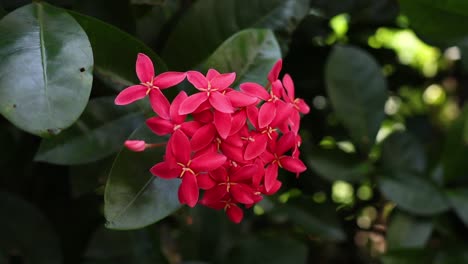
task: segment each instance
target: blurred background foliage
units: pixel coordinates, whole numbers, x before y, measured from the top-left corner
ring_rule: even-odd
[[[50,5],[19,0],[0,0],[0,56],[0,101],[0,157],[0,263],[17,264],[54,263],[182,263],[186,264],[221,263],[468,263],[468,88],[468,4],[462,0],[441,1],[421,0],[166,0],[49,0]],[[303,118],[301,134],[303,138],[302,156],[309,168],[298,180],[291,175],[281,175],[284,184],[278,194],[263,201],[248,212],[240,225],[231,224],[222,213],[201,207],[190,209],[174,204],[174,184],[153,180],[146,170],[162,156],[158,151],[136,156],[120,149],[122,144],[148,115],[148,104],[135,107],[116,107],[112,103],[117,92],[135,81],[134,64],[137,52],[144,52],[154,59],[157,71],[217,68],[223,71],[243,71],[242,80],[265,81],[265,74],[277,58],[284,57],[284,70],[294,78],[298,97],[304,98],[311,107],[311,113]],[[92,56],[76,58],[92,64],[79,72],[93,72],[93,83],[67,80],[61,84],[89,89],[88,93],[73,95],[72,106],[57,105],[57,109],[80,119],[67,117],[60,129],[42,130],[40,117],[28,121],[27,116],[35,114],[34,99],[10,93],[23,89],[34,76],[23,75],[24,62],[40,63],[40,57],[18,62],[7,56],[11,50],[22,51],[13,37],[16,33],[33,32],[27,27],[11,28],[11,20],[34,21],[35,13],[24,11],[31,7],[45,12],[37,26],[53,35],[42,48],[50,48],[68,37],[60,34],[67,31],[54,28],[54,14],[61,14],[62,29],[81,27],[93,49]],[[6,107],[5,99],[15,95],[20,102],[33,107],[22,110],[20,104]],[[52,77],[59,75],[69,62],[58,61],[58,67],[51,70]],[[145,129],[140,128],[131,136],[150,137]],[[12,111],[29,111],[22,115],[11,115]],[[22,130],[45,137],[41,139]]]

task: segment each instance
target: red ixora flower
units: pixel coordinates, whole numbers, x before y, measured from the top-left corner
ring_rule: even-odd
[[[154,69],[151,61],[145,54],[138,54],[136,71],[141,83],[127,88],[117,96],[115,103],[121,105],[132,103],[149,95],[150,102],[157,116],[148,118],[146,124],[157,136],[170,136],[166,144],[151,144],[141,140],[127,140],[124,145],[132,151],[139,152],[149,148],[167,145],[163,161],[154,165],[150,170],[153,175],[165,179],[181,178],[181,182],[178,192],[179,203],[194,207],[197,203],[218,210],[224,210],[229,219],[235,223],[241,222],[244,216],[243,210],[251,207],[263,199],[263,196],[275,194],[280,188],[282,184],[277,174],[280,168],[298,175],[307,169],[300,159],[300,145],[302,141],[299,131],[301,115],[306,114],[311,110],[304,100],[295,97],[295,89],[291,75],[285,74],[281,82],[282,59],[276,62],[266,77],[267,85],[263,86],[253,82],[241,83],[239,91],[230,87],[235,81],[236,73],[220,73],[214,69],[208,70],[206,76],[197,71],[179,72],[166,72],[154,77]],[[181,91],[170,104],[161,91],[182,82],[186,78],[198,91],[190,96]]]
[[[163,94],[161,90],[177,85],[185,79],[186,74],[182,72],[165,72],[155,77],[154,67],[150,58],[146,54],[139,53],[136,62],[136,72],[141,83],[139,84],[128,87],[119,93],[115,100],[115,105],[126,105],[143,98],[149,95],[152,108],[161,118],[169,119],[169,114],[167,110],[169,107],[169,103],[167,99]]]

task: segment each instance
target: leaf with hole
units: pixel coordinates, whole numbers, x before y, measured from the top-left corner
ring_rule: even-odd
[[[114,97],[104,97],[91,100],[85,111],[76,124],[71,127],[58,136],[50,139],[43,139],[34,160],[64,165],[73,165],[86,163],[96,161],[112,154],[116,152],[122,148],[124,142],[133,131],[144,122],[144,116],[133,106],[129,106],[123,107],[114,105]]]
[[[43,136],[56,135],[74,123],[83,111],[89,99],[92,84],[93,56],[90,43],[86,34],[77,22],[67,13],[62,10],[41,2],[36,2],[20,8],[6,15],[0,22],[0,72],[0,113],[19,128],[36,135]]]

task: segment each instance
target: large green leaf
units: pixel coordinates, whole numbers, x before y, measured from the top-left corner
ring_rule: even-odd
[[[311,169],[315,171],[322,177],[332,182],[340,180],[351,182],[358,182],[364,179],[371,168],[370,164],[363,162],[355,155],[346,153],[338,149],[321,149],[315,148],[310,150],[306,150],[308,164]]]
[[[403,14],[409,18],[411,28],[425,40],[433,44],[444,46],[454,46],[468,34],[468,28],[459,26],[468,23],[468,2],[457,0],[447,0],[443,1],[435,0],[400,0],[400,7]]]
[[[308,13],[309,1],[305,0],[226,0],[222,1],[216,0],[200,0],[195,3],[181,19],[169,37],[162,55],[170,67],[185,70],[200,63],[206,58],[225,40],[230,36],[239,31],[246,28],[268,28],[274,30],[286,30]]]
[[[383,264],[407,264],[432,263],[433,256],[435,251],[427,249],[397,249],[399,250],[394,250],[387,252],[384,256],[380,257]]]
[[[5,16],[0,22],[0,71],[0,113],[17,126],[24,130],[37,135],[44,136],[57,134],[75,122],[84,109],[88,101],[92,85],[93,55],[87,35],[76,21],[68,14],[62,10],[44,3],[33,3],[16,10]]]
[[[458,118],[453,123],[449,129],[442,157],[442,162],[444,169],[444,178],[446,182],[451,182],[466,181],[466,177],[468,174],[468,164],[467,160],[468,152],[468,142],[465,138],[466,129],[468,121],[468,104],[467,104]]]
[[[124,149],[120,153],[115,160],[106,185],[104,200],[104,213],[107,220],[107,227],[113,229],[134,229],[144,227],[162,219],[178,209],[180,206],[177,195],[177,190],[181,181],[177,179],[171,180],[167,180],[155,177],[148,171],[152,166],[161,160],[165,147],[159,147],[147,150],[142,153],[137,153]],[[155,136],[146,126],[142,126],[134,132],[130,138],[144,140],[149,143],[162,143],[166,138]]]
[[[396,203],[399,208],[412,213],[420,215],[430,215],[440,213],[448,209],[449,205],[442,191],[433,183],[429,180],[418,175],[404,172],[400,172],[398,177],[388,176],[380,177],[378,182],[381,192],[389,199]]]
[[[391,217],[390,222],[387,233],[387,246],[389,250],[392,250],[400,248],[423,248],[430,237],[433,229],[433,225],[431,219],[424,218],[413,216],[402,212],[396,211]]]
[[[139,82],[135,70],[136,57],[139,52],[144,53],[152,59],[157,73],[164,72],[167,68],[158,55],[143,43],[137,39],[115,27],[92,17],[86,16],[72,11],[68,11],[78,22],[86,32],[90,40],[95,57],[95,74],[104,81],[110,84],[118,90],[120,90],[125,87]]]
[[[54,232],[48,221],[40,211],[32,205],[25,201],[11,194],[0,192],[0,209],[4,216],[0,218],[0,250],[7,252],[13,251],[17,255],[23,259],[27,264],[57,264],[62,263],[62,256],[58,238]]]
[[[426,170],[426,158],[424,149],[417,139],[407,132],[395,132],[385,139],[382,145],[382,152],[381,157],[384,169],[391,174],[393,171],[396,177],[399,171],[422,173]]]
[[[364,150],[369,150],[373,144],[376,136],[384,117],[384,105],[387,97],[386,88],[386,82],[379,66],[373,57],[363,50],[350,46],[336,46],[329,57],[325,69],[325,75],[328,94],[337,116],[348,130],[353,140]]]
[[[263,238],[253,237],[239,241],[238,245],[232,250],[228,259],[228,263],[256,264],[261,263],[277,264],[292,263],[299,264],[306,263],[307,257],[307,248],[303,243],[284,236],[279,237]]]
[[[114,97],[103,97],[91,100],[85,111],[78,121],[71,127],[58,136],[50,139],[44,139],[41,143],[40,147],[35,157],[35,161],[43,161],[56,164],[69,165],[73,165],[91,162],[101,159],[121,149],[123,143],[128,137],[144,120],[144,116],[133,107],[128,107],[116,106],[114,103]]]
[[[468,188],[459,188],[461,189],[456,189],[447,191],[446,193],[449,201],[452,207],[458,216],[465,224],[468,228]]]
[[[282,58],[280,48],[272,31],[264,29],[250,29],[239,32],[228,39],[220,46],[216,50],[202,65],[203,70],[207,70],[210,68],[214,68],[221,72],[237,72],[235,86],[244,82],[249,82],[266,83],[268,73],[278,59]]]

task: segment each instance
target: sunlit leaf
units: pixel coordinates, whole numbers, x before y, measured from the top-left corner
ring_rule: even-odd
[[[349,46],[336,46],[333,50],[329,57],[325,67],[325,76],[328,94],[337,116],[348,130],[353,140],[364,150],[369,150],[375,140],[377,133],[384,118],[384,105],[387,97],[386,82],[378,64],[372,56],[365,51],[355,47]]]
[[[75,122],[84,109],[88,101],[92,85],[93,55],[87,35],[76,21],[67,13],[48,4],[35,2],[20,8],[6,15],[0,22],[0,71],[0,113],[18,127],[30,133],[42,136],[55,135]]]
[[[37,208],[20,198],[11,194],[0,192],[0,209],[5,217],[0,217],[0,249],[9,252],[15,252],[15,255],[24,260],[24,263],[37,264],[58,264],[62,263],[62,258],[59,240],[52,227],[46,218]]]
[[[272,30],[248,29],[235,34],[218,47],[203,64],[202,67],[205,71],[210,68],[214,68],[221,72],[237,72],[235,85],[244,82],[249,82],[266,83],[268,73],[277,60],[281,58],[281,51]]]
[[[40,147],[35,157],[35,161],[43,161],[56,164],[71,165],[86,163],[98,160],[110,155],[116,152],[122,148],[124,142],[133,131],[143,123],[144,119],[142,114],[134,107],[128,107],[116,106],[114,103],[114,97],[103,97],[91,100],[80,119],[73,126],[66,130],[58,136],[50,139],[44,139],[41,143]]]
[[[113,229],[134,229],[144,227],[160,220],[177,210],[180,206],[177,195],[177,191],[180,183],[179,179],[167,180],[159,178],[152,175],[149,170],[153,165],[162,160],[162,156],[166,146],[162,146],[137,153],[124,149],[120,153],[115,160],[106,185],[104,200],[104,213],[107,220],[107,227]],[[164,142],[166,138],[158,137],[154,134],[144,125],[135,131],[129,138],[143,140],[149,143],[160,143]]]
[[[304,0],[227,0],[223,1],[213,0],[200,0],[195,3],[180,20],[167,41],[162,56],[171,68],[176,68],[180,70],[185,70],[200,63],[212,53],[222,42],[235,33],[243,29],[250,28],[268,28],[274,30],[286,30],[308,13],[308,1]]]

